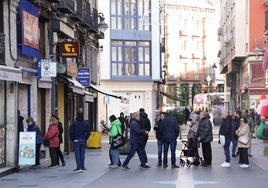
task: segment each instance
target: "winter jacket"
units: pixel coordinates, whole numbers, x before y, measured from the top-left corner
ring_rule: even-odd
[[[59,132],[58,125],[56,124],[51,124],[49,127],[47,132],[45,136],[44,135],[44,139],[45,139],[49,140],[50,144],[49,142],[49,147],[59,147],[60,142],[59,139]]]
[[[159,130],[161,135],[162,133],[163,137],[163,141],[164,141],[172,139],[177,139],[177,138],[179,135],[179,127],[178,122],[176,118],[172,116],[168,116],[164,118],[159,125]]]
[[[59,139],[60,143],[63,143],[63,138],[62,137],[63,131],[63,127],[61,122],[59,120],[58,124],[59,134]]]
[[[72,141],[73,142],[86,142],[89,137],[90,133],[90,129],[88,124],[83,119],[77,118],[76,119],[72,124],[69,129],[69,132],[70,138]]]
[[[245,137],[249,138],[250,134],[248,133],[250,133],[250,129],[248,124],[246,123],[242,123],[236,132],[236,133],[238,137],[238,143],[237,147],[240,148],[249,148],[250,146],[250,138],[247,144],[243,144],[243,143],[239,141],[239,137],[245,136]]]
[[[200,141],[203,142],[211,142],[213,141],[212,124],[210,120],[210,116],[211,115],[207,114],[200,120],[197,131],[197,137],[200,137]]]
[[[154,128],[153,129],[155,130],[155,134],[158,141],[159,139],[161,141],[163,139],[163,135],[161,133],[159,129],[159,125],[161,124],[162,119],[161,119],[157,120],[157,122],[155,124]]]
[[[43,142],[43,137],[42,136],[38,125],[36,125],[35,121],[32,125],[28,125],[27,131],[32,132],[36,132],[36,144],[42,144]]]
[[[239,128],[240,124],[240,119],[237,117],[232,117],[231,125],[232,124],[231,130],[231,134],[232,138],[231,136],[232,139],[237,139],[236,130]]]
[[[118,134],[122,134],[121,123],[119,119],[117,119],[111,123],[111,127],[109,133],[108,133],[110,137],[110,144],[112,139],[112,138],[118,135]]]
[[[142,129],[139,121],[135,120],[137,119],[132,119],[130,126],[130,144],[141,144],[141,141],[144,135],[146,134],[145,130]]]
[[[224,119],[222,119],[222,121],[219,132],[220,135],[224,135],[226,140],[231,140],[232,138],[232,130],[231,132],[232,124],[232,117],[230,115],[226,115],[228,116]]]
[[[151,129],[151,124],[149,118],[148,120],[148,116],[147,113],[143,112],[141,112],[140,115],[140,119],[141,129],[145,130],[149,132]],[[146,143],[148,139],[148,134],[145,134],[142,138],[143,143],[146,144]]]

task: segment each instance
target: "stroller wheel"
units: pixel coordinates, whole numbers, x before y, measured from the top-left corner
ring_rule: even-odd
[[[182,159],[180,159],[180,166],[183,166],[181,167],[185,166],[185,161]]]
[[[191,167],[192,163],[190,160],[187,160],[186,162],[186,166],[189,167]]]

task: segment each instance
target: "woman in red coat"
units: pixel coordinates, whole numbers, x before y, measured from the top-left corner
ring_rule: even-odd
[[[44,139],[49,140],[49,152],[51,160],[51,165],[47,167],[50,167],[48,168],[58,167],[59,164],[57,151],[59,147],[59,136],[58,138],[59,133],[58,126],[58,122],[56,118],[53,117],[49,119],[50,124],[48,130],[45,136],[44,135]]]

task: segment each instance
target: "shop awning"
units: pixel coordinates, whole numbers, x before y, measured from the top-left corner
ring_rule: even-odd
[[[89,92],[84,90],[85,100],[85,102],[94,102],[94,98],[93,94]]]
[[[14,81],[21,82],[22,80],[22,72],[19,68],[15,68],[6,66],[0,65],[0,80]]]
[[[185,100],[179,98],[168,93],[161,91],[160,92],[161,94],[171,99],[182,102],[185,102]]]
[[[90,84],[90,87],[96,91],[102,93],[102,94],[110,96],[116,98],[121,99],[125,99],[125,98],[121,96],[116,93],[106,89],[98,85],[96,85]]]
[[[70,85],[70,88],[72,88],[73,92],[81,95],[84,95],[85,87],[79,83],[76,79],[72,78],[70,78],[64,77],[69,81]]]

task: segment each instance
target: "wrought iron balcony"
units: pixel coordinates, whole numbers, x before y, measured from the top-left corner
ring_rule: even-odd
[[[47,0],[51,3],[60,3],[60,0]]]
[[[74,2],[75,7],[74,9],[74,13],[70,15],[70,19],[71,18],[75,21],[82,21],[82,0],[77,0],[75,1]]]
[[[90,3],[86,2],[84,9],[82,11],[82,20],[80,24],[82,27],[87,28],[91,28],[92,26],[92,18],[91,14]]]
[[[93,9],[92,13],[91,17],[92,15],[92,23],[90,28],[88,28],[88,31],[95,33],[98,33],[98,17],[99,19],[98,10],[97,9]]]
[[[74,12],[74,1],[72,0],[60,0],[60,3],[56,6],[58,10],[59,10],[63,13],[68,14],[73,14]]]

